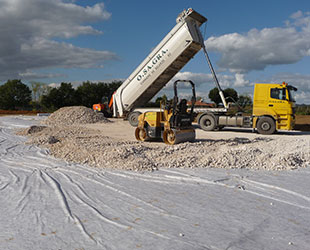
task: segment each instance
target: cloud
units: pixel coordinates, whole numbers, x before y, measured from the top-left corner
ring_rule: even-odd
[[[29,71],[25,71],[27,72],[19,73],[19,78],[27,80],[29,79],[33,80],[35,79],[50,78],[62,77],[66,77],[68,76],[64,74],[60,74],[44,73],[40,73]]]
[[[72,1],[54,0],[0,0],[0,30],[1,34],[0,45],[0,80],[5,80],[9,78],[17,78],[32,70],[44,68],[87,68],[97,66],[105,61],[117,58],[114,53],[107,51],[99,51],[77,47],[69,43],[59,41],[59,39],[66,39],[82,35],[90,35],[103,34],[100,30],[94,29],[89,23],[106,20],[112,15],[104,9],[103,3],[99,3],[92,6],[83,7],[76,4]]]
[[[291,15],[290,18],[294,19],[298,19],[302,17],[303,15],[302,10],[301,12],[300,10],[296,12]]]
[[[281,83],[284,81],[288,83],[297,87],[298,89],[299,90],[306,91],[310,93],[310,75],[305,75],[294,73],[296,74],[286,73],[279,73],[271,77],[272,82]],[[310,95],[309,98],[310,100]]]
[[[109,83],[107,84],[111,83],[120,81],[123,82],[124,82],[125,79],[121,78],[113,78],[115,79],[110,78],[112,79],[98,80],[91,80],[88,82],[95,83]],[[87,81],[71,81],[66,83],[71,83],[72,87],[75,88],[79,87],[81,85],[85,82]],[[60,87],[61,83],[59,82],[56,82],[48,84],[48,86],[53,87],[53,88]],[[66,82],[65,80],[64,82]]]
[[[244,74],[236,73],[235,75],[235,79],[234,86],[236,87],[240,87],[251,86],[254,84],[251,84],[249,80],[245,80],[245,76]]]
[[[246,73],[253,70],[262,70],[271,65],[291,64],[297,62],[306,56],[310,56],[310,13],[304,13],[299,11],[291,15],[291,20],[287,21],[284,27],[265,28],[261,30],[253,29],[245,34],[233,33],[224,35],[217,37],[211,37],[205,42],[209,51],[219,52],[221,55],[218,65],[223,68],[229,69],[231,72],[240,73]]]
[[[284,81],[298,88],[298,90],[295,94],[295,98],[297,103],[301,104],[302,103],[306,104],[310,104],[310,75],[295,74],[287,73],[280,73],[275,75],[270,79],[268,81],[276,83],[281,83]]]
[[[261,81],[262,84],[263,82],[270,83],[281,83],[284,81],[298,88],[298,92],[293,92],[295,99],[298,104],[310,104],[310,75],[295,74],[289,73],[279,73],[267,79]],[[195,83],[196,87],[196,96],[200,96],[205,98],[205,101],[210,101],[207,97],[210,90],[215,87],[211,74],[196,73],[188,72],[181,72],[176,75],[168,84],[164,89],[165,93],[171,98],[173,96],[172,92],[173,86],[173,82],[178,79],[191,80]],[[232,87],[236,89],[239,94],[244,94],[252,96],[254,88],[255,83],[245,79],[245,75],[237,73],[233,75],[227,75],[219,74],[218,76],[220,84],[223,89]],[[190,98],[191,94],[190,87],[188,84],[181,84],[178,89],[179,89],[178,94],[181,98]],[[163,94],[161,91],[157,97]],[[251,87],[246,89],[245,87]]]
[[[196,88],[200,86],[207,85],[211,88],[215,88],[215,84],[213,79],[212,74],[199,73],[187,72],[178,72],[169,82],[166,86],[165,88],[168,89],[172,89],[173,87],[173,83],[177,80],[192,80],[195,84]],[[218,75],[217,75],[219,83],[220,83],[221,87],[227,87],[232,86],[234,81],[234,77],[230,75],[220,74]],[[182,83],[179,88],[188,88],[190,84],[186,84]]]

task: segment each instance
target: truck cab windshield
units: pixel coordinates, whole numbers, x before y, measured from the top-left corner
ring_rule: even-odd
[[[295,100],[295,92],[296,90],[288,88],[289,101],[293,102],[297,102]]]
[[[271,98],[282,100],[287,100],[293,102],[295,102],[294,93],[297,89],[295,87],[289,86],[287,87],[289,88],[272,88],[270,94]],[[287,93],[286,91],[287,89]],[[287,95],[288,93],[288,97]]]

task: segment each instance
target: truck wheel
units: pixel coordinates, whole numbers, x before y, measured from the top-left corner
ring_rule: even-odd
[[[133,112],[128,115],[128,120],[131,126],[136,127],[137,127],[139,122],[138,118],[141,113],[142,112],[135,111],[137,112]]]
[[[199,122],[199,126],[202,127],[200,128],[206,131],[211,131],[215,129],[216,127],[216,121],[214,116],[212,115],[204,115],[200,118]]]
[[[261,117],[257,123],[257,129],[260,134],[262,134],[269,135],[274,133],[276,129],[276,125],[274,120],[272,118],[268,117]]]

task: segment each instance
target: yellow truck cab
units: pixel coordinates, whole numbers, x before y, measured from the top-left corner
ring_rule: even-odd
[[[292,91],[296,91],[296,88],[284,82],[281,84],[255,84],[254,94],[253,99],[253,128],[257,128],[258,132],[262,134],[271,134],[278,130],[292,130],[295,122],[295,101],[293,97]]]

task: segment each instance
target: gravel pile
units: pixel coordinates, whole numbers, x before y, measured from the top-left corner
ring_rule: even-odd
[[[95,112],[91,109],[83,106],[72,106],[68,107],[65,107],[61,108],[50,115],[43,123],[49,126],[61,126],[79,124],[93,123],[102,122],[111,122],[106,118],[105,118],[103,114]]]
[[[309,139],[283,137],[275,137],[271,139],[267,137],[259,137],[254,139],[240,138],[229,139],[200,141],[192,143],[189,142],[171,146],[122,140],[118,141],[102,134],[102,132],[86,128],[75,126],[68,127],[49,127],[35,133],[31,133],[29,143],[35,144],[49,148],[51,154],[56,157],[64,159],[70,162],[86,164],[96,167],[142,171],[146,170],[152,171],[162,167],[173,168],[240,168],[274,170],[290,170],[302,167],[310,166],[310,147]]]
[[[44,126],[39,126],[33,125],[26,129],[17,131],[18,136],[19,135],[23,135],[24,136],[29,135],[43,131],[43,130],[48,127]]]

